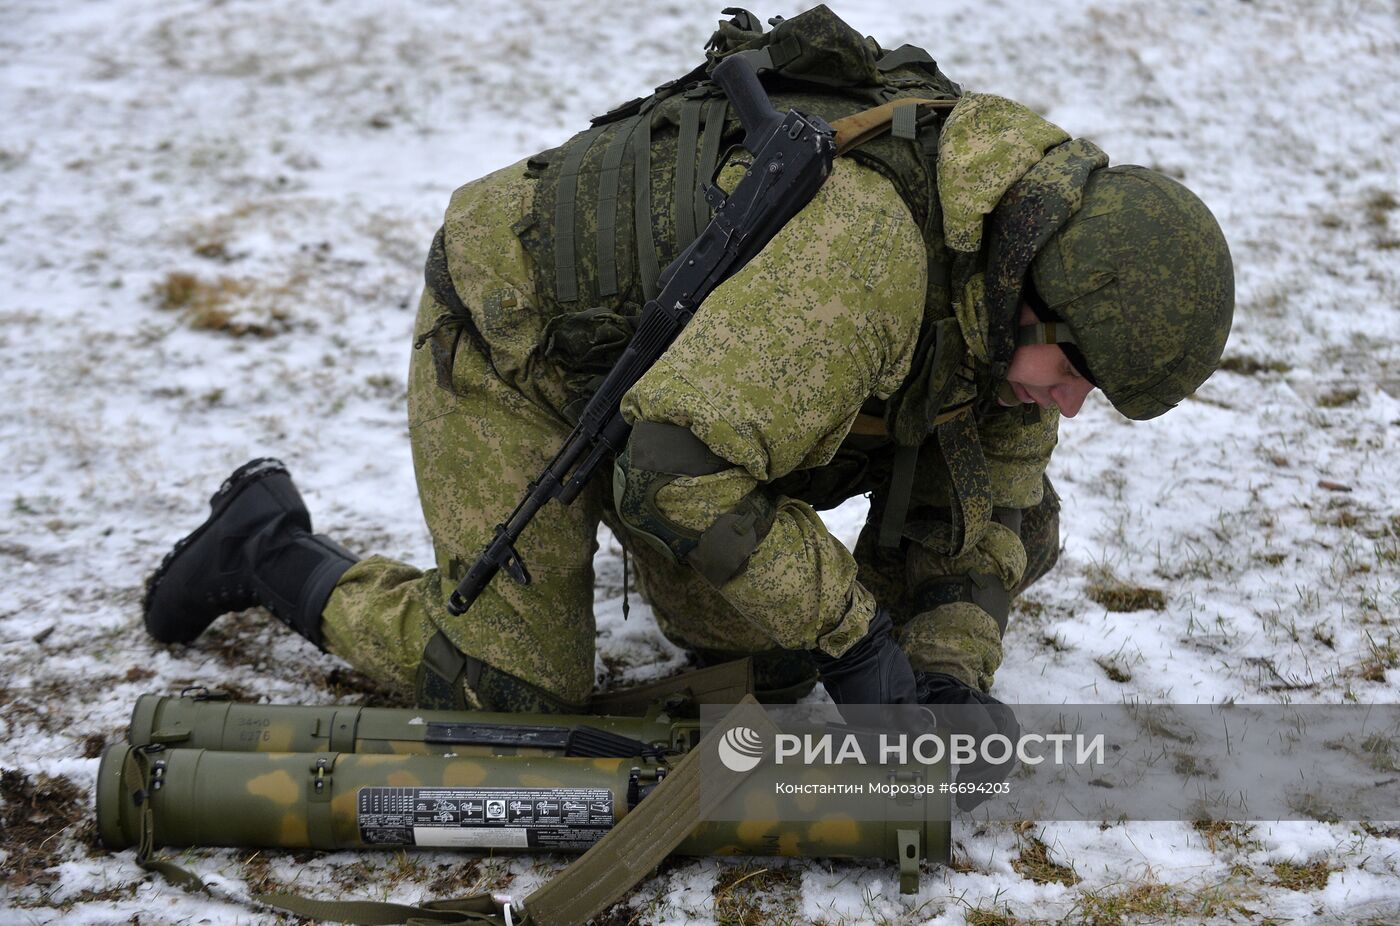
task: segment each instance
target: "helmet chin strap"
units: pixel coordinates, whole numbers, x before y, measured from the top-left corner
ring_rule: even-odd
[[[1016,337],[1016,347],[1029,345],[1048,344],[1056,344],[1060,347],[1077,372],[1092,384],[1098,386],[1097,382],[1089,369],[1076,340],[1068,324],[1061,321],[1042,321],[1031,324],[1019,326]]]
[[[1041,344],[1065,344],[1078,345],[1068,325],[1061,322],[1043,321],[1032,324],[1020,326],[1017,332],[1016,341],[1017,347],[1021,346]]]

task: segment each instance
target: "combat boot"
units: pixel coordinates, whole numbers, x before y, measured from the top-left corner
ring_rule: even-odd
[[[892,620],[888,611],[880,607],[871,619],[867,634],[839,657],[833,657],[816,650],[812,651],[822,682],[835,704],[918,704],[916,679],[908,658],[892,636]]]
[[[179,541],[148,580],[143,604],[146,629],[158,642],[192,642],[220,615],[261,605],[302,636],[321,648],[321,611],[342,574],[356,562],[356,557],[328,538],[312,533],[310,516],[283,462],[261,457],[239,467],[211,498],[211,515],[198,529]]]

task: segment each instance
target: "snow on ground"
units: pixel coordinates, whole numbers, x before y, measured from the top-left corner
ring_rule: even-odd
[[[562,863],[557,857],[474,859],[452,854],[191,852],[180,857],[217,886],[213,897],[190,895],[95,847],[90,794],[102,745],[120,740],[134,698],[203,681],[280,703],[374,699],[363,680],[255,613],[225,619],[192,648],[154,646],[140,629],[140,583],[231,467],[254,455],[276,454],[293,464],[320,527],[354,548],[426,563],[431,547],[416,504],[403,410],[405,362],[423,252],[455,185],[563,139],[589,116],[691,67],[720,6],[677,0],[629,9],[574,1],[342,0],[0,3],[0,336],[4,494],[0,499],[0,764],[4,769],[0,923],[278,922],[244,900],[266,887],[411,901],[493,887],[525,893]],[[1215,208],[1237,258],[1240,307],[1224,370],[1167,419],[1130,425],[1097,398],[1065,429],[1051,473],[1064,499],[1064,557],[1015,615],[995,693],[1008,701],[1395,702],[1400,679],[1400,489],[1396,489],[1400,417],[1400,113],[1400,29],[1394,4],[1375,0],[1102,0],[1092,4],[954,0],[913,10],[861,0],[836,11],[887,45],[923,43],[963,85],[1020,99],[1112,154],[1177,174]],[[918,896],[902,898],[885,862],[670,861],[606,918],[610,922],[1044,923],[1196,922],[1393,923],[1400,919],[1400,833],[1395,824],[957,826],[954,868],[927,871]],[[683,666],[641,604],[621,623],[617,547],[606,541],[599,557],[600,663],[628,681]],[[864,515],[859,502],[832,513],[832,527],[852,541]]]

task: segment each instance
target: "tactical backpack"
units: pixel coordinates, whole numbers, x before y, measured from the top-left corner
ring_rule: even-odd
[[[569,406],[585,401],[624,347],[642,305],[657,292],[657,276],[708,224],[712,211],[702,192],[729,161],[747,154],[736,144],[743,132],[721,89],[708,76],[718,62],[738,52],[759,55],[760,77],[777,110],[796,109],[831,121],[902,98],[954,101],[961,89],[945,77],[926,51],[907,45],[886,53],[874,39],[864,38],[822,5],[764,30],[752,12],[732,8],[709,41],[704,64],[592,120],[590,128],[528,160],[528,171],[538,179],[534,213],[515,228],[535,264],[538,311],[549,320],[537,349],[544,366],[565,371]],[[848,155],[886,176],[897,188],[932,241],[938,238],[933,170],[938,131],[923,130],[944,115],[947,105],[939,109],[898,108],[891,133],[864,142]],[[444,305],[456,308],[440,240],[429,261],[428,283]],[[489,360],[490,346],[462,310],[466,330]]]

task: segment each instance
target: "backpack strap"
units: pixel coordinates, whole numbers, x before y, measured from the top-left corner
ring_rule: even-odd
[[[635,132],[634,145],[634,219],[637,254],[643,300],[651,300],[659,293],[658,280],[660,269],[652,221],[651,182],[651,155],[652,111],[645,107]]]
[[[697,167],[694,208],[696,230],[701,230],[708,225],[713,213],[703,193],[707,184],[713,182],[713,176],[719,159],[728,107],[727,97],[708,99],[704,115],[704,124],[700,157]]]
[[[677,145],[677,156],[674,186],[674,214],[676,226],[676,247],[682,250],[697,238],[696,217],[693,206],[695,191],[698,186],[696,179],[701,118],[706,102],[703,96],[692,91],[680,106]]]
[[[555,244],[556,295],[559,302],[572,302],[578,299],[575,222],[577,207],[576,201],[579,175],[585,157],[600,135],[608,128],[604,125],[595,125],[587,131],[579,142],[572,146],[561,168],[555,206]]]
[[[639,114],[628,118],[618,126],[605,152],[601,169],[597,213],[597,233],[596,237],[599,295],[603,297],[615,295],[618,291],[616,243],[618,192],[622,164],[626,147],[638,126],[648,116]]]

